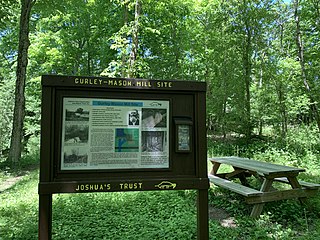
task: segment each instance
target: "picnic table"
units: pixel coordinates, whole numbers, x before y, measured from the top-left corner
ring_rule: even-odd
[[[245,158],[235,157],[214,157],[208,159],[212,164],[211,172],[208,175],[211,182],[216,185],[225,188],[242,195],[248,204],[253,204],[253,208],[250,216],[257,217],[261,214],[265,203],[275,201],[287,199],[298,198],[302,203],[305,198],[315,195],[320,188],[320,184],[299,181],[297,178],[300,173],[305,171],[305,169],[282,165]],[[258,178],[262,183],[260,189],[256,189],[249,186],[248,178],[252,176]],[[279,182],[289,184],[290,189],[276,189],[271,185],[275,182]],[[217,173],[222,164],[230,165],[234,169],[230,172],[224,173]],[[240,183],[233,182],[232,180],[236,178],[239,179]]]

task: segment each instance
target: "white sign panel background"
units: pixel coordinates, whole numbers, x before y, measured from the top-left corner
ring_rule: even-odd
[[[80,98],[63,98],[62,140],[61,153],[61,170],[79,170],[102,169],[122,169],[169,168],[169,101],[145,100],[103,99]]]

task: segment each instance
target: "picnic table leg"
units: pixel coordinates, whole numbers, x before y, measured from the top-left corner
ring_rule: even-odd
[[[216,175],[219,168],[221,164],[219,163],[213,163],[212,169],[210,173],[212,175]]]
[[[263,203],[259,203],[254,205],[252,210],[250,216],[255,218],[260,216],[261,213],[265,204]],[[260,191],[264,192],[268,192],[270,189],[272,185],[273,181],[273,179],[269,179],[265,178],[261,187]]]
[[[234,176],[238,177],[240,181],[242,184],[243,185],[249,187],[249,184],[247,180],[245,170],[240,168],[234,167],[232,168],[234,168],[234,172],[230,174],[230,176],[234,175]]]
[[[288,180],[293,189],[300,188],[301,188],[301,186],[296,177],[287,177]],[[299,198],[300,203],[302,204],[306,202],[306,197],[302,198]]]

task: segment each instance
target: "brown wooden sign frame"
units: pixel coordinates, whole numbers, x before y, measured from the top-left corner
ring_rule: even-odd
[[[204,240],[208,239],[208,196],[209,180],[207,174],[206,135],[205,119],[206,111],[206,86],[204,82],[152,80],[117,78],[68,76],[46,75],[42,77],[42,106],[39,199],[39,240],[51,239],[52,211],[52,194],[59,193],[105,192],[126,191],[175,190],[198,189],[198,239]],[[151,125],[142,126],[144,118],[140,115],[154,110],[160,111],[162,124],[158,129]],[[97,155],[93,145],[96,138],[101,140],[101,136],[107,137],[108,141],[112,141],[112,149],[108,143],[109,150]],[[129,126],[130,118],[123,120],[127,109],[132,109],[134,115],[138,115],[139,126]],[[154,139],[159,139],[156,154],[141,149],[150,142],[150,136]],[[101,131],[98,126],[105,123],[111,125],[105,128],[109,134],[101,135],[93,133]],[[130,144],[122,145],[127,139],[121,139],[130,135]],[[118,161],[109,156],[122,159],[123,165],[117,165]],[[135,160],[127,160],[128,155]],[[138,136],[136,140],[132,139],[133,135]],[[71,130],[78,127],[77,131]],[[117,123],[120,127],[114,127]],[[79,151],[85,152],[80,155]],[[89,111],[91,117],[89,122]],[[78,135],[74,136],[75,131]]]

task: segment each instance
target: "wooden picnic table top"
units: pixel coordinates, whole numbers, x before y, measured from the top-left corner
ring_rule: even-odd
[[[213,157],[208,159],[213,163],[225,164],[230,165],[234,167],[256,172],[261,175],[266,176],[287,176],[292,175],[296,176],[297,175],[301,172],[305,172],[305,169],[288,166],[255,160],[246,158],[234,157]]]

